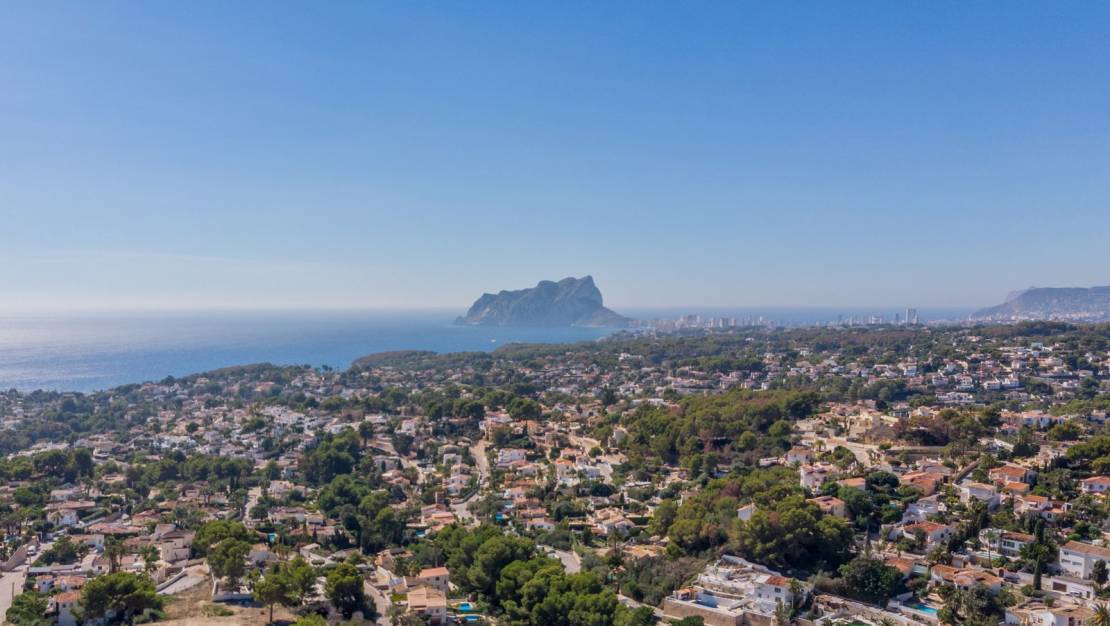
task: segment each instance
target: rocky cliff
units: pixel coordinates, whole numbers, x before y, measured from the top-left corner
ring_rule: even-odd
[[[486,293],[476,300],[464,316],[457,318],[455,323],[462,325],[543,327],[575,326],[621,327],[629,325],[630,320],[603,306],[603,297],[590,275],[579,279],[569,277],[557,282],[541,281],[535,287],[511,291],[502,291],[496,294]]]

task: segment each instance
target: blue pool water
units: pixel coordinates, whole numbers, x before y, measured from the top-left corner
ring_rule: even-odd
[[[932,615],[936,615],[939,610],[934,607],[930,606],[923,603],[917,603],[912,605],[908,605],[909,608],[925,613]]]

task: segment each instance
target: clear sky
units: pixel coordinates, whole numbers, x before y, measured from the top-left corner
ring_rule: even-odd
[[[143,307],[466,306],[481,292],[528,286],[540,279],[592,274],[613,306],[715,305],[719,306],[824,305],[962,306],[997,303],[1010,290],[1030,286],[1110,284],[1110,3],[867,2],[351,2],[34,2],[0,2],[0,307]]]

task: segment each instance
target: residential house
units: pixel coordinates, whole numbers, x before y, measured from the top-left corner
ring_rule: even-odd
[[[914,471],[903,475],[900,479],[900,484],[913,487],[921,491],[923,496],[932,496],[946,480],[946,475],[937,472],[923,471]]]
[[[973,500],[977,500],[986,504],[988,509],[995,509],[1001,501],[996,486],[988,484],[969,481],[959,485],[960,493],[960,501],[966,504]]]
[[[1105,493],[1110,487],[1110,476],[1094,476],[1080,481],[1080,487],[1082,492],[1086,494],[1101,495]]]
[[[908,504],[903,516],[903,520],[907,522],[917,522],[924,521],[930,516],[939,514],[945,507],[936,495],[922,498]]]
[[[829,496],[819,496],[821,497],[812,498],[808,500],[818,506],[824,514],[843,518],[847,518],[848,515],[845,502],[837,497]]]
[[[1058,565],[1063,572],[1069,575],[1085,579],[1090,577],[1095,563],[1099,561],[1110,562],[1110,548],[1074,541],[1070,541],[1060,547],[1058,557]]]
[[[795,464],[804,465],[811,463],[813,456],[813,452],[811,449],[802,447],[793,447],[785,453],[785,462],[787,465],[791,465]]]
[[[980,586],[995,594],[999,593],[1002,587],[1003,579],[985,570],[972,568],[958,568],[941,564],[937,564],[932,567],[929,580],[937,584],[947,584],[961,590],[968,590]]]
[[[1051,607],[1036,601],[1030,601],[1017,606],[1006,608],[1005,623],[1009,626],[1087,626],[1094,613],[1089,607],[1069,605]]]
[[[991,552],[1008,557],[1020,557],[1021,550],[1035,539],[1033,535],[1011,531],[989,528],[982,530],[979,534],[980,543]]]
[[[407,595],[408,612],[425,618],[430,626],[445,626],[448,622],[446,594],[438,589],[423,585],[410,590]]]
[[[924,539],[927,547],[932,547],[947,542],[952,536],[954,532],[953,527],[949,525],[928,521],[922,521],[903,526],[902,531],[904,537],[910,539],[915,539],[918,532],[923,533]]]
[[[446,594],[448,592],[450,575],[447,567],[423,568],[416,577],[417,584],[429,586]]]
[[[1005,465],[989,470],[988,475],[990,481],[996,484],[1002,484],[1010,482],[1031,483],[1036,474],[1033,470],[1025,467],[1013,464],[1005,464]]]
[[[738,519],[745,521],[749,521],[757,508],[754,503],[750,503],[738,508],[737,515]]]
[[[819,491],[826,481],[834,474],[835,470],[834,466],[823,464],[815,465],[803,465],[800,469],[800,483],[803,488],[809,491],[814,492]]]
[[[78,609],[82,595],[80,591],[73,590],[64,592],[53,596],[50,600],[48,611],[50,613],[56,614],[57,626],[75,626],[79,623],[75,613]]]

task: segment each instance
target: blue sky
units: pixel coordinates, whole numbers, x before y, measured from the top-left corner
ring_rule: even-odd
[[[591,273],[614,306],[958,306],[994,303],[1017,287],[1110,284],[1110,5],[1095,3],[763,3],[591,2],[527,3],[35,2],[0,4],[0,309],[116,307],[464,307],[483,291],[528,286],[541,279]]]

